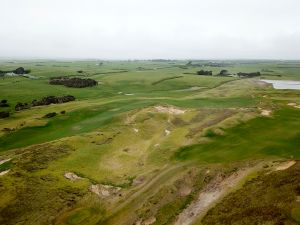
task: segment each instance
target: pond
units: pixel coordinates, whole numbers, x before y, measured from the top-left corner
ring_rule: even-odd
[[[300,81],[284,80],[262,80],[260,81],[264,81],[264,82],[272,84],[275,89],[287,89],[300,90]]]

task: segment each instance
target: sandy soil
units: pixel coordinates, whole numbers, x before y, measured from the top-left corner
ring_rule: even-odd
[[[185,110],[179,109],[174,107],[158,106],[156,106],[155,109],[159,112],[172,114],[177,115],[183,114],[187,111]]]
[[[166,136],[170,135],[171,131],[170,131],[166,129],[165,130],[165,134]]]
[[[91,185],[89,188],[90,191],[98,195],[99,197],[106,198],[112,195],[116,195],[121,189],[120,187],[116,187],[108,185],[97,184],[95,185]]]
[[[8,173],[10,170],[7,170],[0,172],[0,176],[2,176]]]
[[[262,109],[261,111],[261,115],[264,116],[270,116],[272,112],[271,110]]]
[[[300,105],[298,105],[295,103],[289,103],[286,105],[291,106],[296,108],[300,108]]]
[[[175,222],[174,225],[187,225],[192,224],[195,220],[200,218],[206,214],[207,212],[214,204],[228,193],[237,185],[248,175],[256,168],[254,167],[252,168],[241,169],[230,176],[224,179],[216,179],[209,184],[199,195],[197,199],[193,202],[185,209],[180,213]]]
[[[134,223],[134,225],[150,225],[156,222],[156,218],[154,217],[152,217],[144,221],[141,220]]]
[[[70,172],[66,172],[64,175],[64,177],[72,181],[75,181],[77,180],[84,179],[80,177],[74,173]]]
[[[279,171],[285,170],[289,168],[295,164],[296,164],[296,161],[294,160],[286,162],[285,162],[276,167],[277,168],[274,170]]]
[[[0,160],[0,165],[2,165],[2,164],[11,160],[11,158],[8,159]]]

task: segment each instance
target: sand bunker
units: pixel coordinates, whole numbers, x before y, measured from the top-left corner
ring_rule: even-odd
[[[261,115],[264,116],[270,116],[272,112],[271,110],[261,110]]]
[[[177,115],[183,114],[187,111],[185,110],[179,109],[174,107],[158,106],[156,106],[155,109],[159,112],[172,114]]]

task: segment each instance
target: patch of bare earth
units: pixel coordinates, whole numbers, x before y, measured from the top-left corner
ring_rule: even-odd
[[[264,116],[270,116],[272,112],[271,110],[264,109],[260,109],[261,111],[261,115]]]
[[[183,114],[187,111],[185,110],[179,109],[172,106],[157,106],[155,107],[154,107],[157,111],[163,113],[167,113],[177,115]]]
[[[154,217],[150,217],[150,218],[145,220],[145,221],[140,220],[134,223],[134,225],[150,225],[156,222],[156,218]]]
[[[197,199],[194,201],[185,209],[179,214],[174,224],[175,225],[188,225],[193,223],[197,219],[199,219],[204,216],[211,207],[232,190],[247,176],[257,168],[253,167],[251,168],[245,168],[233,173],[233,174],[226,178],[222,178],[218,177],[211,182],[207,186],[204,190],[200,192]]]
[[[7,162],[11,160],[11,158],[8,159],[0,160],[0,165],[2,165],[2,164]]]
[[[0,176],[2,176],[8,173],[10,170],[7,170],[0,172]]]
[[[89,188],[89,190],[97,195],[102,198],[106,198],[108,197],[117,195],[120,191],[121,189],[120,187],[110,186],[112,185],[94,184],[96,185],[91,185]]]
[[[9,168],[8,170],[2,171],[0,172],[0,176],[2,176],[6,174],[11,170]],[[8,159],[0,160],[0,165],[1,165],[11,160],[11,158]]]
[[[65,178],[71,180],[71,181],[75,181],[83,179],[84,178],[80,177],[74,173],[72,172],[66,172],[64,175]]]
[[[286,105],[291,106],[295,108],[298,108],[299,110],[300,106],[300,105],[298,105],[295,103],[289,103]]]
[[[278,166],[277,166],[275,170],[278,171],[280,171],[285,170],[289,168],[295,164],[297,163],[295,162],[297,161],[294,160],[290,161],[282,163]]]

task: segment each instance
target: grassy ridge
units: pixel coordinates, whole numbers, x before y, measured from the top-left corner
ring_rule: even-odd
[[[205,144],[198,144],[180,148],[175,158],[181,160],[198,160],[204,162],[208,162],[212,163],[217,162],[231,162],[233,161],[266,156],[275,156],[300,159],[300,152],[298,146],[300,146],[300,123],[299,110],[295,109],[282,109],[275,112],[273,117],[271,118],[260,117],[225,131],[225,135],[212,137],[210,142]]]

